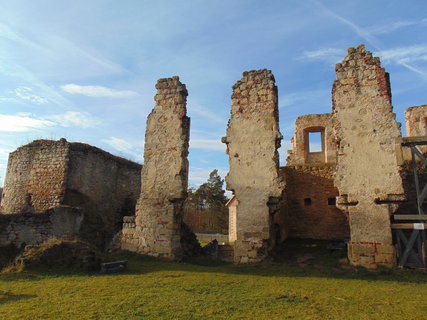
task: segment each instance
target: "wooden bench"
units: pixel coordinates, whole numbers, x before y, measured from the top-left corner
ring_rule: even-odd
[[[101,263],[101,268],[100,273],[114,273],[122,271],[126,269],[128,261],[126,260],[118,260],[120,261],[116,261]]]

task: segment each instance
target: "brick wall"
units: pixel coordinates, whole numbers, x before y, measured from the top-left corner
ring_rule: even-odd
[[[335,165],[321,164],[314,164],[312,165],[304,165],[281,167],[280,171],[287,183],[287,187],[285,191],[285,206],[282,207],[282,213],[286,215],[286,222],[285,226],[287,230],[282,230],[282,232],[287,232],[289,238],[333,239],[341,239],[349,237],[349,225],[346,215],[335,206],[335,198],[339,194],[333,183],[333,176],[335,169]]]

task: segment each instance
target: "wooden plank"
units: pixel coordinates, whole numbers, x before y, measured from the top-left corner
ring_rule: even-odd
[[[391,228],[394,229],[414,229],[414,224],[412,223],[400,223],[398,224],[391,224]],[[427,223],[424,223],[424,228],[427,229]]]
[[[416,136],[412,137],[401,137],[402,145],[409,145],[414,144],[419,145],[423,145],[427,144],[427,136]]]
[[[415,254],[413,246],[418,237],[419,233],[419,231],[417,230],[413,230],[404,250],[403,255],[400,260],[399,263],[400,266],[405,266],[406,263],[411,253]]]
[[[405,220],[418,221],[427,220],[427,215],[423,215],[416,214],[412,215],[393,215],[394,220]]]

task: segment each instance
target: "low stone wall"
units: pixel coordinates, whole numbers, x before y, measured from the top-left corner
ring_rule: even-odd
[[[84,215],[81,209],[69,207],[58,207],[38,214],[30,213],[20,214],[0,215],[0,248],[12,245],[18,248],[21,248],[26,245],[35,245],[52,238],[71,240],[77,239],[80,230]]]

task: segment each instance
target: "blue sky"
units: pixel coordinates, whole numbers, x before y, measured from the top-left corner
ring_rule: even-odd
[[[398,121],[404,123],[404,111],[408,106],[427,104],[427,1],[304,0],[253,1],[249,0],[187,1],[116,1],[0,0],[0,186],[3,182],[9,152],[35,139],[45,138],[84,142],[138,162],[142,162],[146,117],[154,105],[155,85],[158,78],[178,75],[189,91],[187,108],[191,121],[190,154],[190,185],[195,186],[206,180],[210,171],[216,167],[224,177],[228,169],[228,159],[219,140],[225,133],[230,107],[231,86],[240,79],[243,71],[266,68],[273,71],[279,91],[280,127],[283,137],[280,163],[284,165],[296,117],[305,114],[330,112],[332,83],[335,77],[333,66],[345,57],[347,47],[363,44],[381,58],[382,64],[390,74],[394,108]]]

